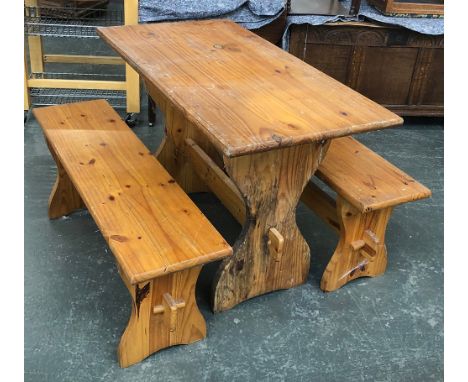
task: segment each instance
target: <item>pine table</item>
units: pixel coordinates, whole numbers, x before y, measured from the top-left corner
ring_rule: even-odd
[[[402,119],[398,116],[249,31],[228,20],[207,20],[98,28],[98,34],[140,74],[150,95],[165,115],[166,137],[156,153],[157,158],[186,192],[212,191],[244,227],[234,247],[234,254],[222,262],[214,281],[213,311],[220,311],[228,309],[245,300],[271,291],[293,287],[306,282],[310,264],[310,250],[296,224],[295,211],[303,190],[325,155],[330,139],[402,124]]]

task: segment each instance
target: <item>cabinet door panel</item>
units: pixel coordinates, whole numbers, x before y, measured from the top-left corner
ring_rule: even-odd
[[[421,91],[420,102],[423,105],[443,105],[444,101],[444,49],[432,49],[432,59],[427,68],[426,79],[423,87]]]
[[[394,105],[405,105],[408,101],[408,97],[418,52],[418,48],[411,48],[369,47],[365,49],[356,83],[356,90],[366,96],[381,104]]]
[[[307,44],[307,48],[305,52],[305,61],[312,66],[339,81],[346,84],[348,79],[348,69],[353,47],[349,46],[330,45],[316,44]]]

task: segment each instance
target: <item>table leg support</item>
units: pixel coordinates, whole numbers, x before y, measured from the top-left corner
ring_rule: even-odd
[[[206,323],[198,308],[195,298],[195,288],[197,279],[202,266],[198,266],[187,270],[177,272],[134,285],[129,283],[124,274],[120,272],[132,298],[132,310],[129,322],[122,336],[118,349],[119,362],[121,367],[127,367],[139,362],[158,350],[174,345],[192,343],[202,339],[206,336]]]
[[[158,160],[173,177],[186,193],[203,192],[209,191],[204,183],[197,175],[191,162],[187,159],[185,139],[194,137],[196,134],[194,127],[186,118],[183,114],[178,111],[174,106],[162,103],[161,107],[163,111],[165,119],[165,136],[155,155]]]
[[[296,208],[303,189],[315,171],[327,148],[326,142],[301,145],[232,158],[224,158],[226,171],[239,190],[247,207],[247,217],[241,234],[234,247],[234,254],[222,262],[214,281],[213,308],[215,312],[229,309],[245,300],[271,291],[290,288],[304,283],[308,274],[310,262],[310,250],[296,224]]]

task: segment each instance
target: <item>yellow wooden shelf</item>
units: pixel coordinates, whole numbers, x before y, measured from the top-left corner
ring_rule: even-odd
[[[28,44],[25,45],[24,88],[24,110],[28,110],[33,105],[51,104],[54,100],[59,103],[88,99],[105,98],[114,106],[118,107],[122,105],[122,94],[126,95],[126,112],[131,114],[140,112],[140,83],[138,74],[119,57],[88,55],[44,54],[42,41],[42,37],[75,38],[99,38],[96,33],[96,28],[101,26],[138,24],[138,0],[123,0],[123,10],[96,10],[74,17],[65,15],[73,12],[68,9],[38,7],[37,0],[25,0],[24,29]],[[102,65],[125,65],[125,76],[117,80],[96,75],[76,74],[74,79],[70,72],[59,75],[45,71],[44,67],[46,63],[52,63]],[[29,66],[27,61],[29,55]]]

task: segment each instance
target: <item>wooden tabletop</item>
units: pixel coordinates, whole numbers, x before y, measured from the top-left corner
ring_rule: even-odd
[[[175,22],[99,28],[98,33],[107,42],[138,72],[161,92],[187,116],[224,155],[231,157],[314,141],[343,136],[397,125],[403,122],[400,117],[286,52],[231,21],[225,20],[208,20],[202,21]]]

